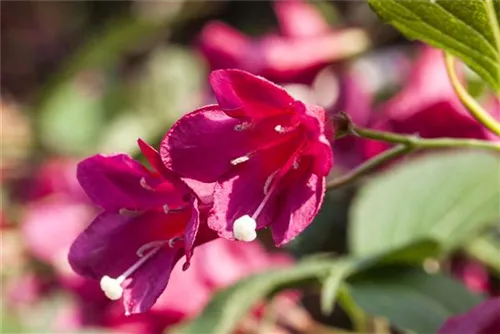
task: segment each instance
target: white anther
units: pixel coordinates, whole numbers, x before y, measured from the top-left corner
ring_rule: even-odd
[[[281,133],[285,133],[286,131],[285,127],[284,127],[281,125],[276,125],[274,129],[276,132]]]
[[[253,218],[248,215],[245,215],[237,219],[236,219],[233,225],[233,231],[234,237],[238,240],[248,242],[255,240],[257,236],[256,229],[256,222]]]
[[[151,186],[147,184],[145,177],[142,177],[140,180],[140,185],[145,189],[151,191],[156,191]]]
[[[299,163],[297,159],[294,159],[293,163],[292,168],[295,170],[299,168]]]
[[[103,276],[100,281],[100,286],[101,290],[105,293],[106,297],[110,299],[111,300],[117,300],[121,298],[123,293],[123,289],[121,286],[122,281],[121,280],[112,278],[108,276]]]
[[[245,162],[249,160],[249,157],[247,156],[243,156],[236,158],[230,161],[231,164],[235,166],[241,163]]]
[[[243,123],[235,125],[234,128],[235,131],[239,132],[247,129],[251,127],[252,124],[248,122],[243,122]]]
[[[166,204],[164,205],[163,206],[163,210],[165,214],[168,214],[170,210],[169,206]]]

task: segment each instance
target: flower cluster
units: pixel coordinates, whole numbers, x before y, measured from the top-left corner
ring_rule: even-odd
[[[109,156],[97,155],[86,159],[78,165],[77,178],[89,198],[102,209],[87,229],[76,238],[69,251],[69,262],[77,273],[100,280],[100,287],[109,299],[116,300],[123,297],[126,314],[140,313],[151,308],[166,287],[173,267],[179,259],[185,256],[184,270],[188,269],[195,247],[220,237],[230,240],[253,241],[257,235],[256,230],[270,227],[276,246],[280,246],[292,240],[309,225],[320,208],[325,190],[325,179],[333,164],[332,150],[328,139],[333,133],[322,107],[307,105],[293,98],[282,88],[265,79],[241,70],[216,70],[209,77],[218,103],[200,108],[182,117],[167,133],[161,143],[159,152],[140,139],[139,147],[153,170],[148,169],[128,155],[118,154]]]

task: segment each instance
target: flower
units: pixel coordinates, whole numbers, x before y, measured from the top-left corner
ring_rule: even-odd
[[[498,333],[500,328],[500,297],[492,298],[483,302],[464,314],[449,318],[441,327],[438,331],[438,334],[489,334]]]
[[[422,48],[420,55],[413,67],[413,70],[404,89],[381,107],[380,118],[376,119],[373,125],[374,128],[400,133],[411,134],[417,134],[424,138],[435,138],[442,137],[488,139],[490,138],[488,131],[478,122],[470,116],[457,97],[449,80],[441,51],[426,46]],[[374,156],[389,147],[385,142],[368,141],[365,150],[366,157]]]
[[[255,230],[270,226],[276,245],[281,245],[291,240],[308,226],[316,214],[322,202],[325,188],[325,178],[333,164],[332,151],[327,137],[331,136],[332,128],[326,120],[325,110],[317,106],[309,106],[292,98],[284,89],[262,78],[240,70],[218,70],[211,73],[209,78],[219,104],[201,108],[186,115],[176,122],[161,143],[160,154],[165,165],[180,175],[198,193],[199,184],[214,184],[213,196],[214,202],[208,218],[208,226],[225,238],[249,241],[255,238]]]
[[[183,269],[187,269],[194,246],[213,239],[215,235],[200,222],[200,208],[197,199],[190,190],[177,176],[162,165],[157,150],[140,140],[139,145],[143,153],[156,171],[150,171],[126,154],[119,154],[108,156],[98,155],[85,159],[78,165],[77,176],[81,185],[92,201],[103,209],[86,230],[79,235],[72,245],[69,254],[69,261],[73,269],[79,274],[99,279],[101,288],[110,299],[115,300],[123,296],[126,314],[139,313],[149,309],[166,287],[172,268],[184,253],[187,257]]]
[[[198,41],[198,45],[201,52],[207,59],[213,69],[239,68],[281,83],[310,83],[318,72],[328,64],[348,57],[365,49],[368,43],[365,34],[358,29],[352,29],[332,30],[316,8],[304,1],[296,0],[274,1],[274,8],[280,27],[280,34],[273,33],[254,39],[219,21],[210,22],[203,28]]]

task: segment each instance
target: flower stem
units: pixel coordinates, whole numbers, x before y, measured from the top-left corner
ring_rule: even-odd
[[[467,148],[471,148],[495,151],[500,153],[500,143],[474,139],[444,138],[427,139],[414,135],[407,135],[388,132],[363,128],[355,126],[347,115],[342,114],[337,121],[345,130],[347,134],[388,143],[397,144],[392,148],[379,154],[363,163],[349,172],[330,181],[326,184],[326,189],[330,190],[338,188],[348,184],[387,162],[395,158],[419,149]]]
[[[406,135],[357,127],[352,124],[350,132],[360,137],[396,144],[403,144],[414,149],[429,149],[452,148],[471,148],[489,150],[500,152],[500,143],[474,139],[446,138],[425,139],[415,135]]]
[[[368,160],[349,172],[334,179],[327,183],[326,188],[329,190],[335,189],[343,186],[357,179],[379,166],[399,156],[409,152],[413,149],[406,145],[400,144]]]
[[[448,74],[450,80],[454,90],[462,103],[469,111],[472,116],[479,122],[484,125],[487,129],[496,135],[500,137],[500,123],[498,122],[485,110],[482,107],[467,91],[462,85],[459,80],[455,71],[454,66],[454,57],[448,53],[445,52],[445,59],[446,67]]]
[[[352,322],[355,333],[366,333],[367,325],[367,318],[365,314],[361,308],[356,304],[354,300],[350,294],[349,289],[344,283],[339,289],[337,300],[341,307],[347,314]]]

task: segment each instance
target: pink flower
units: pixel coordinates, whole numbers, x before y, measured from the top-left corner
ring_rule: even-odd
[[[315,7],[302,0],[283,0],[274,2],[274,8],[280,27],[281,34],[271,34],[255,39],[251,38],[223,23],[217,21],[208,23],[203,29],[199,38],[199,48],[210,64],[212,69],[239,68],[265,77],[271,80],[284,83],[289,82],[310,83],[318,71],[333,61],[337,61],[362,50],[366,47],[367,41],[364,34],[354,29],[332,30]]]
[[[453,260],[451,264],[451,269],[452,273],[456,276],[471,290],[477,292],[488,292],[490,289],[490,283],[489,274],[487,270],[480,262],[470,259],[460,257]]]
[[[441,51],[426,46],[422,48],[421,54],[414,65],[413,70],[404,89],[381,108],[382,117],[374,122],[373,127],[398,133],[417,134],[424,138],[450,137],[457,138],[466,138],[489,139],[489,133],[481,124],[471,117],[458,99],[449,80]],[[386,143],[371,141],[366,145],[365,153],[369,157],[375,155],[388,147]]]
[[[210,105],[194,111],[180,119],[167,134],[161,144],[160,154],[165,165],[180,175],[198,193],[199,184],[216,184],[213,192],[214,204],[208,219],[208,226],[225,238],[251,241],[256,237],[255,230],[270,226],[276,244],[281,245],[291,240],[308,226],[318,211],[324,195],[325,179],[333,164],[332,152],[327,137],[331,136],[331,126],[326,120],[325,112],[321,107],[307,105],[294,99],[282,88],[262,78],[240,70],[218,70],[211,73],[210,80],[219,105]]]
[[[144,142],[139,141],[141,150],[156,171],[150,171],[124,153],[110,156],[97,155],[82,161],[78,166],[77,176],[81,185],[89,197],[104,210],[74,242],[69,252],[69,261],[73,269],[79,274],[99,279],[101,288],[110,299],[119,299],[123,295],[126,314],[143,312],[151,307],[167,285],[171,271],[176,262],[185,254],[187,259],[183,269],[187,269],[195,245],[211,240],[215,237],[211,231],[200,224],[200,212],[197,199],[190,190],[177,176],[162,165],[157,151]]]
[[[449,318],[438,331],[438,334],[491,334],[500,332],[500,297],[496,297],[485,301],[464,314]]]

